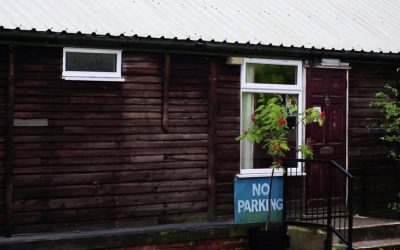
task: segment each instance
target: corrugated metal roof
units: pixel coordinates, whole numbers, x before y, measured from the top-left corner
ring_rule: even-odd
[[[7,29],[46,31],[91,34],[119,36],[119,35],[158,38],[170,38],[235,43],[243,43],[306,48],[365,51],[367,52],[400,53],[400,0],[309,0],[303,1],[293,0],[140,0],[3,0],[0,3],[0,25]]]

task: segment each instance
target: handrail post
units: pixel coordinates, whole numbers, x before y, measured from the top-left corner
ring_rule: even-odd
[[[331,228],[332,220],[332,175],[332,163],[330,160],[328,163],[328,167],[327,186],[327,207],[328,205],[327,212],[327,232],[326,245],[326,249],[332,249],[332,232]]]
[[[288,169],[287,167],[287,163],[284,159],[283,166],[284,170],[283,177],[283,189],[282,196],[283,204],[282,223],[283,229],[285,236],[287,233],[287,225],[286,221],[287,207],[286,202],[287,182],[287,173]]]
[[[352,237],[353,223],[353,178],[349,177],[348,180],[348,208],[349,212],[348,217],[348,238],[349,248],[350,250],[354,248],[352,247],[353,241]]]

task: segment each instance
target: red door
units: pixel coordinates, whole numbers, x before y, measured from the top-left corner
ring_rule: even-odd
[[[325,124],[321,127],[316,123],[306,128],[306,138],[309,138],[314,152],[314,159],[323,159],[334,160],[345,168],[346,160],[346,112],[347,98],[346,93],[347,83],[346,76],[348,70],[334,69],[308,68],[306,74],[307,83],[306,88],[306,108],[314,107],[319,108],[325,113],[326,117]],[[314,201],[321,200],[326,196],[327,166],[320,166],[315,164],[308,166],[307,175],[307,198]],[[345,192],[344,179],[340,176],[338,172],[333,172],[332,180],[335,188],[332,193],[338,197],[343,197]]]

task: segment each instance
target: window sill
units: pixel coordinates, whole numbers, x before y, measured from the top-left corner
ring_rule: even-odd
[[[239,178],[252,178],[267,177],[271,177],[271,172],[267,172],[265,173],[245,173],[237,174],[236,177]],[[298,176],[298,177],[302,176],[306,176],[306,172],[302,172],[288,171],[288,176],[292,176],[294,177]],[[274,172],[274,177],[281,177],[283,176],[283,172],[281,170],[278,172]]]
[[[125,78],[119,77],[79,77],[67,76],[63,76],[62,79],[69,81],[99,81],[116,82],[124,82],[125,80]]]

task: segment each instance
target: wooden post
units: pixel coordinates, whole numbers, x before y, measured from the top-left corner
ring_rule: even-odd
[[[162,114],[162,127],[165,132],[169,131],[168,130],[168,96],[169,92],[170,74],[170,54],[165,52],[164,57],[164,68],[163,83],[163,87]]]
[[[208,107],[208,220],[216,220],[216,193],[215,170],[215,147],[216,139],[215,141],[216,117],[216,101],[217,97],[216,93],[217,81],[217,63],[215,58],[210,58],[209,63],[209,68]]]
[[[13,45],[9,45],[9,51],[8,74],[7,91],[5,131],[5,184],[5,216],[4,235],[7,237],[11,237],[13,229],[12,211],[13,189],[13,176],[14,154],[13,131],[14,109],[14,91],[15,87],[14,82],[14,76],[15,54],[15,48]]]

